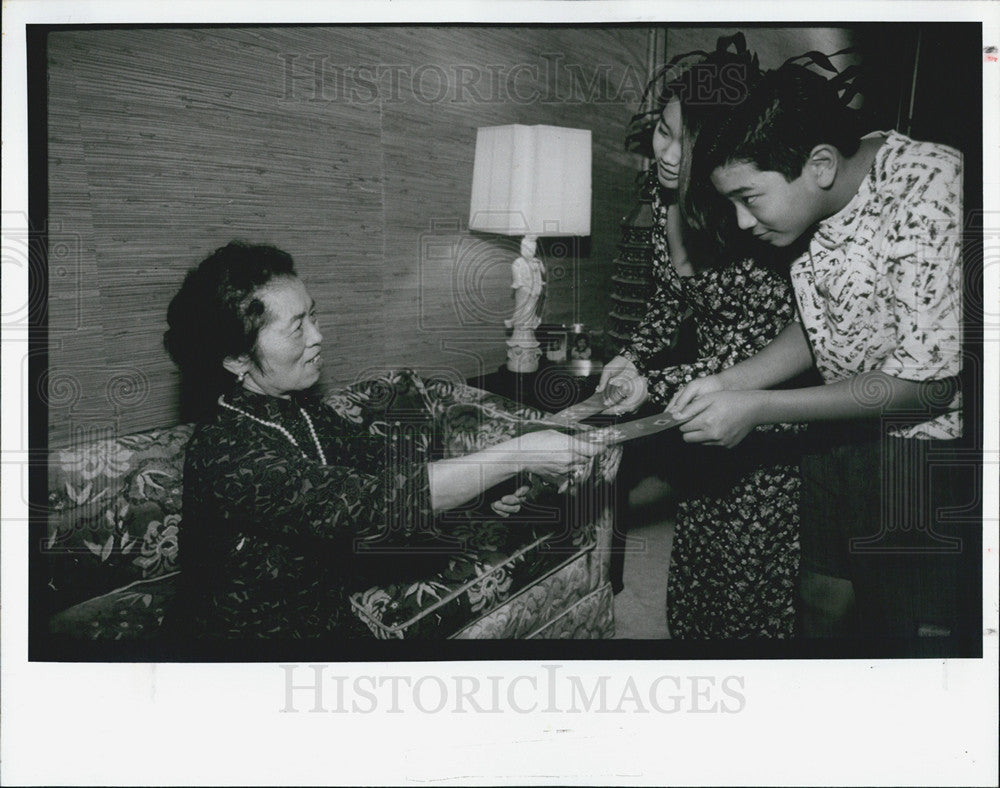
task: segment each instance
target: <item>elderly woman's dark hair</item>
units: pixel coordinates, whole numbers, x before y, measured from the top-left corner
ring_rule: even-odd
[[[169,305],[167,317],[169,328],[164,335],[164,346],[182,372],[181,417],[186,420],[201,418],[208,413],[219,395],[232,387],[234,378],[223,367],[224,359],[248,354],[256,363],[256,340],[267,319],[264,303],[255,294],[276,277],[296,276],[292,256],[274,246],[234,241],[215,251],[187,273],[181,288]]]

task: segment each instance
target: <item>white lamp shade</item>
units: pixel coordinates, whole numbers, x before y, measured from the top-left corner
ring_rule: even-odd
[[[506,235],[567,236],[585,236],[590,234],[591,188],[591,131],[543,125],[512,125],[478,128],[469,221],[469,229]]]

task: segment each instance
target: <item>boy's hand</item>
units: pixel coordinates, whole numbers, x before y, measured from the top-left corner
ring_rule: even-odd
[[[698,397],[724,390],[724,385],[718,375],[709,375],[692,381],[676,393],[666,408],[667,412],[676,417],[683,413],[689,404]]]
[[[506,495],[491,504],[491,507],[496,514],[502,517],[506,517],[520,512],[524,500],[531,488],[529,484],[520,487],[511,494]]]
[[[732,448],[739,444],[753,428],[759,424],[758,416],[763,391],[717,391],[701,395],[676,417],[687,420],[679,427],[685,441]]]

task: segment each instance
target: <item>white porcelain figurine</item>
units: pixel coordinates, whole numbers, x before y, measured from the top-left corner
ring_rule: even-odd
[[[545,271],[543,262],[536,257],[537,241],[533,236],[526,236],[521,240],[520,255],[512,264],[512,286],[514,298],[514,312],[510,319],[505,320],[505,326],[513,332],[507,341],[508,351],[507,368],[515,372],[529,372],[537,370],[541,350],[533,331],[540,324],[545,292]]]

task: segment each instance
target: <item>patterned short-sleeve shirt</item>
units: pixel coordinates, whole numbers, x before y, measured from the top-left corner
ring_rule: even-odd
[[[895,132],[889,132],[858,192],[844,208],[819,224],[807,250],[792,263],[791,276],[801,320],[811,344],[819,373],[830,383],[871,371],[881,371],[892,376],[913,381],[937,380],[958,375],[961,368],[961,300],[962,160],[959,151],[937,144],[917,142]],[[957,395],[951,411],[921,423],[892,429],[897,436],[919,438],[957,438],[962,434],[960,401]],[[880,392],[858,391],[859,396],[877,398]]]

